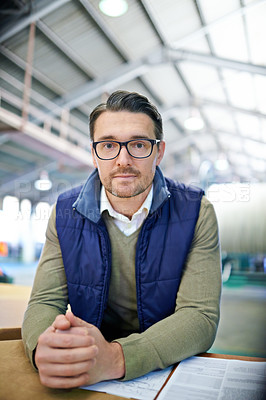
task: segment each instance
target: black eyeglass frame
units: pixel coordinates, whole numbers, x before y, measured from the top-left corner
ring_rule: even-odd
[[[162,140],[154,139],[144,138],[141,138],[137,139],[133,139],[123,142],[112,140],[104,140],[92,143],[93,148],[97,157],[102,160],[110,160],[114,159],[119,156],[122,146],[125,146],[128,153],[131,157],[138,159],[144,159],[150,157],[153,151],[154,145],[160,143],[161,141]],[[149,141],[151,144],[151,150],[149,154],[149,155],[142,157],[137,157],[131,154],[127,146],[128,146],[128,143],[136,141],[139,141],[137,140],[144,141]],[[99,156],[96,149],[97,145],[97,144],[105,142],[118,143],[120,147],[118,153],[115,157],[109,158],[103,158],[99,157]]]

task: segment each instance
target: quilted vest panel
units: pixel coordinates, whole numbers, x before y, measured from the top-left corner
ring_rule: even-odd
[[[136,252],[136,281],[138,314],[141,331],[173,313],[175,309],[176,297],[184,266],[194,234],[195,227],[198,217],[201,199],[204,192],[199,189],[189,188],[167,179],[166,182],[170,195],[156,211],[149,215],[143,224],[139,235]],[[64,264],[68,286],[69,300],[73,313],[88,322],[100,327],[108,297],[109,282],[111,271],[111,248],[107,230],[102,219],[96,223],[78,213],[72,206],[79,194],[81,188],[76,188],[59,196],[56,211],[56,226]]]

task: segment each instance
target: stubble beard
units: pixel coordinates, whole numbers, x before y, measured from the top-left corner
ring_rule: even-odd
[[[135,197],[141,194],[147,190],[152,184],[153,180],[153,176],[151,180],[149,178],[143,179],[143,181],[136,184],[132,183],[127,183],[121,184],[117,187],[115,188],[113,184],[113,176],[111,176],[116,174],[112,174],[109,178],[108,181],[104,182],[104,186],[107,192],[108,192],[114,196],[120,198],[130,198]],[[140,172],[138,172],[134,171],[137,177],[141,176]]]

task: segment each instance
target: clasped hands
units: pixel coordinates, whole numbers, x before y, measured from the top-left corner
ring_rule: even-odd
[[[125,365],[123,351],[119,343],[115,342],[110,343],[106,341],[98,328],[78,318],[71,312],[67,312],[66,315],[58,315],[52,325],[46,329],[46,331],[40,335],[36,349],[35,356],[35,363],[38,369],[41,383],[46,386],[53,388],[71,388],[80,386],[93,384],[103,380],[116,379],[123,377],[125,373]]]

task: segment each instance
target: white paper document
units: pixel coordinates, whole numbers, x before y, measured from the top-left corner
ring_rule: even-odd
[[[80,387],[83,389],[109,393],[114,395],[131,398],[141,400],[153,400],[163,385],[171,371],[173,367],[168,368],[160,371],[155,371],[133,380],[123,382],[115,380],[103,382],[98,383],[93,385]]]
[[[173,373],[157,400],[252,400],[266,400],[266,362],[258,362],[198,357],[192,357],[182,361]]]

